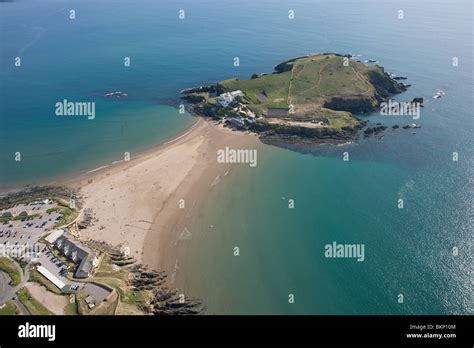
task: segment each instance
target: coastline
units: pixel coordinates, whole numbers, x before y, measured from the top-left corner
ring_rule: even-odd
[[[83,238],[104,241],[113,245],[126,244],[130,249],[131,255],[151,268],[168,272],[171,285],[174,283],[178,261],[176,251],[180,240],[187,239],[186,232],[190,226],[208,192],[231,172],[235,164],[217,163],[216,151],[225,147],[242,149],[247,148],[255,149],[263,145],[255,135],[231,130],[208,120],[200,119],[184,133],[169,141],[134,157],[129,161],[122,161],[113,165],[103,166],[66,181],[63,184],[79,191],[84,200],[84,208],[92,208],[95,223],[80,232]]]

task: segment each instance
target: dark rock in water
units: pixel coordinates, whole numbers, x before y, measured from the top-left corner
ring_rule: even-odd
[[[367,137],[371,135],[376,135],[382,132],[389,127],[381,125],[377,125],[373,127],[369,127],[365,130],[364,131],[364,136]]]
[[[417,124],[409,124],[402,127],[404,129],[418,128],[421,128],[421,126]]]
[[[376,123],[377,126],[380,126],[382,124],[380,123]]]
[[[423,107],[424,98],[422,97],[416,97],[418,98],[414,98],[412,101],[412,103],[419,103],[421,107],[422,105]]]
[[[393,124],[392,129],[397,129],[401,126],[397,125],[394,125]]]
[[[369,127],[369,129],[368,127],[365,131],[364,129],[364,135],[370,135],[374,133],[374,129]]]
[[[392,79],[397,80],[405,80],[408,78],[406,77],[401,76],[397,76]]]

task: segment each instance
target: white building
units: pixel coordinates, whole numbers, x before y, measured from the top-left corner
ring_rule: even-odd
[[[53,244],[57,241],[56,240],[64,234],[64,230],[62,229],[59,229],[52,231],[45,239],[48,243]]]
[[[44,267],[42,266],[38,266],[37,268],[38,272],[44,276],[49,280],[57,287],[61,290],[66,286],[66,284],[56,276]]]
[[[219,95],[217,98],[218,103],[223,106],[226,107],[231,103],[233,102],[236,97],[242,97],[245,95],[244,94],[241,90],[238,90],[230,92],[226,92],[224,93]]]

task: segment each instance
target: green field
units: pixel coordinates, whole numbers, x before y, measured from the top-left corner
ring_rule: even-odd
[[[245,93],[244,103],[259,116],[281,118],[291,121],[298,121],[309,122],[322,121],[330,128],[354,127],[360,122],[353,117],[351,111],[359,100],[363,101],[369,110],[376,107],[380,99],[376,88],[372,83],[371,76],[376,76],[381,81],[391,86],[392,82],[384,74],[383,68],[376,66],[371,66],[334,54],[320,54],[298,58],[280,64],[280,70],[274,73],[247,80],[233,78],[222,81],[218,84],[225,90],[230,91],[240,90]],[[325,105],[335,97],[354,102],[346,108],[340,108],[334,110]],[[286,115],[272,115],[275,109],[292,110]]]
[[[288,107],[287,101],[288,93],[288,89],[291,73],[286,71],[285,73],[268,75],[259,78],[248,80],[239,80],[235,78],[230,79],[220,82],[223,87],[231,91],[236,90],[240,90],[244,92],[251,109],[258,114],[265,112],[269,107],[282,108]],[[267,98],[266,102],[260,102],[257,96],[259,94],[264,94]]]
[[[374,87],[369,83],[365,74],[370,70],[376,70],[380,68],[372,66],[367,66],[358,62],[347,60],[347,66],[344,65],[344,57],[332,55],[322,55],[296,60],[293,64],[293,81],[291,91],[293,98],[293,102],[298,105],[312,103],[320,103],[328,97],[337,96],[350,96],[365,95],[371,97],[374,95]]]

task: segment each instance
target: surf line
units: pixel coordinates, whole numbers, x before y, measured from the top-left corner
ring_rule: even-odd
[[[90,173],[103,169],[109,167],[109,165],[105,165],[94,169],[87,172],[87,174]]]
[[[163,143],[163,145],[165,145],[176,141],[184,137],[193,131],[194,128],[200,123],[201,119],[197,119],[199,120],[185,133],[167,142]],[[103,169],[109,167],[109,165],[105,165],[94,169],[87,172],[87,174],[95,172]],[[114,165],[125,161],[123,160],[120,160],[112,162],[112,165]],[[140,157],[138,156],[134,157],[136,158]]]
[[[199,120],[185,133],[169,141],[164,143],[163,145],[165,145],[176,141],[184,137],[193,131],[194,128],[200,123],[201,119],[197,119]]]

